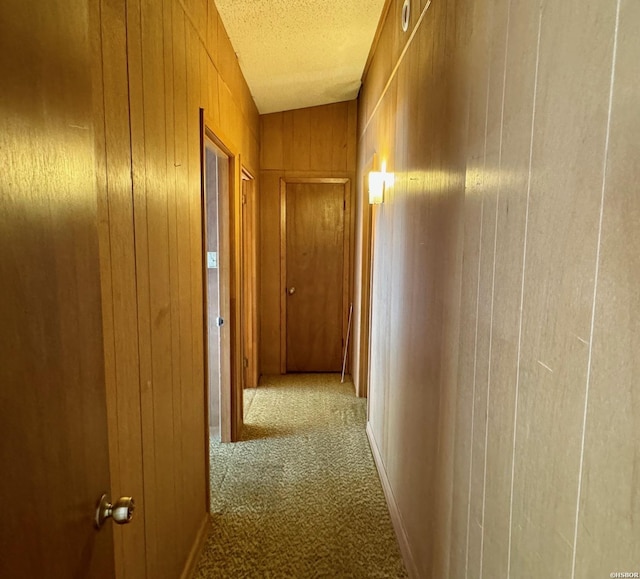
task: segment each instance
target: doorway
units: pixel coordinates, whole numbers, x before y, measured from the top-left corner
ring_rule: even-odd
[[[242,217],[241,221],[242,239],[241,265],[242,275],[241,287],[242,291],[241,323],[242,331],[242,382],[243,388],[256,388],[258,383],[258,354],[257,350],[258,336],[258,264],[257,253],[258,201],[256,193],[255,180],[249,171],[243,167],[242,172]]]
[[[281,250],[283,258],[281,272],[281,329],[281,373],[298,372],[340,372],[342,367],[349,289],[349,179],[310,179],[281,180]]]
[[[363,206],[362,211],[361,249],[362,253],[360,276],[361,282],[359,328],[359,342],[356,346],[358,350],[357,368],[356,393],[358,397],[368,397],[370,366],[370,343],[372,308],[373,266],[375,239],[376,209],[377,205],[369,203],[367,194],[362,199]],[[368,176],[375,166],[375,157],[368,163],[363,172],[362,191],[368,192]]]
[[[219,442],[226,438],[227,423],[230,415],[230,397],[227,393],[229,381],[231,359],[230,352],[230,336],[228,322],[229,300],[229,195],[232,175],[229,156],[206,134],[204,146],[204,189],[203,236],[205,263],[205,300],[207,381],[209,420],[209,437]]]

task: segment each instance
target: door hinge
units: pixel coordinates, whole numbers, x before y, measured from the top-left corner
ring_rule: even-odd
[[[246,194],[242,194],[241,198],[243,206],[244,205],[246,205],[247,201],[247,199]]]
[[[346,199],[343,198],[343,211],[346,210]]]
[[[248,358],[244,357],[243,360],[243,365],[246,369],[249,365],[249,363]]]

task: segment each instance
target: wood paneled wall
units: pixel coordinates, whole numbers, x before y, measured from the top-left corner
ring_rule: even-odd
[[[115,527],[117,577],[178,578],[186,566],[187,558],[206,517],[205,428],[205,385],[203,365],[203,344],[200,132],[199,109],[203,108],[211,130],[241,153],[241,162],[255,174],[259,163],[259,116],[214,3],[206,0],[96,0],[92,2],[95,66],[94,92],[97,121],[101,220],[101,249],[113,496],[133,495],[139,503],[135,521],[126,527]]]
[[[261,161],[260,192],[260,369],[262,374],[280,374],[280,179],[287,176],[304,177],[332,177],[349,178],[353,184],[356,165],[356,133],[357,107],[356,100],[322,106],[270,114],[260,116]]]
[[[640,344],[640,247],[639,167],[634,160],[640,126],[637,111],[640,38],[633,31],[640,17],[639,5],[629,0],[608,3],[434,0],[430,3],[412,1],[412,25],[404,36],[397,21],[401,2],[392,2],[364,82],[359,105],[359,184],[374,152],[395,174],[395,185],[376,212],[374,260],[369,432],[389,498],[408,568],[414,577],[605,577],[616,571],[635,570],[640,559],[640,492],[635,475],[640,467],[640,445],[632,424],[640,409],[638,348]],[[366,208],[366,190],[358,194],[358,241]],[[356,251],[356,272],[362,245]]]

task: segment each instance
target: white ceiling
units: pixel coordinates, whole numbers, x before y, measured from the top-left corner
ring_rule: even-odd
[[[260,113],[264,114],[354,99],[357,95],[363,71],[385,0],[215,0],[218,10],[238,57],[240,65]]]

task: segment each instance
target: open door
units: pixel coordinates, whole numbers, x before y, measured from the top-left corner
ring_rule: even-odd
[[[230,275],[229,220],[230,157],[208,136],[205,140],[204,154],[205,158],[205,190],[204,233],[206,298],[207,368],[209,404],[209,435],[216,440],[230,441],[230,432],[231,399],[230,392],[231,375],[230,370],[231,359],[229,279]]]
[[[211,437],[222,442],[231,442],[237,440],[242,426],[242,383],[240,309],[241,302],[240,275],[241,226],[240,167],[237,154],[206,125],[203,110],[201,114],[202,144],[202,162],[203,274],[205,363],[208,428],[207,426],[207,446]]]
[[[3,430],[0,445],[0,499],[4,511],[0,528],[0,578],[31,579],[38,577],[111,578],[115,576],[113,541],[110,522],[100,531],[93,524],[99,497],[110,489],[97,222],[97,204],[87,4],[78,0],[53,0],[47,4],[46,16],[21,0],[7,0],[0,3],[0,77],[4,80],[0,96],[0,157],[4,169],[0,174],[0,320],[0,422]],[[41,39],[65,40],[45,43]]]

